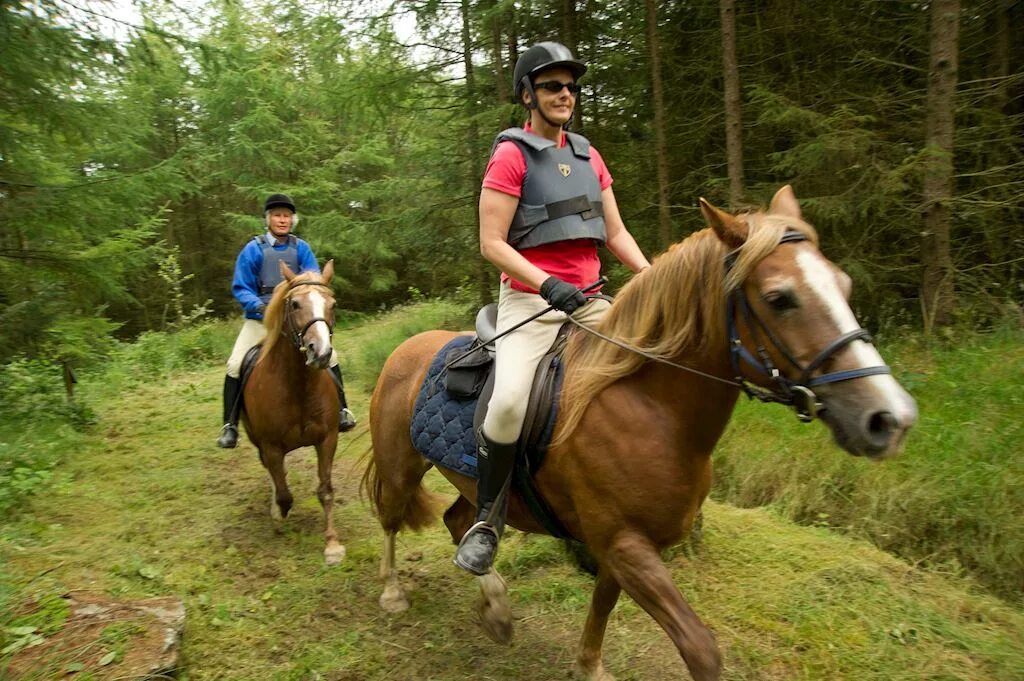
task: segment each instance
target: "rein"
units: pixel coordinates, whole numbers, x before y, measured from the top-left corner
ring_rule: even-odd
[[[829,373],[812,378],[811,374],[836,353],[857,340],[872,344],[872,339],[867,329],[859,328],[841,335],[830,343],[805,366],[800,364],[785,345],[775,337],[751,307],[741,286],[735,290],[728,300],[726,317],[731,365],[735,376],[734,380],[725,379],[654,355],[629,344],[606,336],[569,316],[569,320],[578,327],[603,340],[653,361],[686,371],[742,390],[748,397],[792,407],[801,421],[809,422],[815,419],[823,405],[813,391],[813,387],[874,375],[892,373],[887,365],[880,365]],[[758,333],[758,327],[768,340],[801,374],[797,381],[785,377],[773,363]],[[741,343],[736,322],[738,308],[756,341],[757,358]],[[758,373],[769,378],[775,389],[765,388],[752,383],[743,377],[740,367],[742,361]],[[786,231],[779,243],[792,243],[807,240],[804,235],[795,231]],[[724,259],[727,272],[732,266],[738,253],[734,251]]]
[[[303,338],[310,327],[319,322],[323,322],[328,328],[329,337],[333,338],[333,324],[329,322],[323,317],[316,317],[307,322],[300,330],[297,330],[291,316],[290,306],[285,315],[287,330],[282,329],[281,333],[290,339],[293,345],[301,351]],[[320,282],[312,282],[308,281],[296,282],[292,281],[289,285],[288,290],[291,291],[301,286],[316,286],[331,289],[330,285]],[[291,301],[291,295],[289,294],[284,301],[287,306]]]

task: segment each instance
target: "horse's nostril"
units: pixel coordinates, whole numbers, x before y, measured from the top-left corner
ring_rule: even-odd
[[[895,415],[888,411],[883,411],[872,414],[868,421],[868,431],[873,435],[877,435],[888,436],[897,430],[899,425]]]

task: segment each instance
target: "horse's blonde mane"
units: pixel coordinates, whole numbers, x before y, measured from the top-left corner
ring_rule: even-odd
[[[774,250],[787,230],[799,231],[817,246],[817,234],[810,225],[800,220],[757,212],[735,217],[749,226],[748,239],[737,252],[734,264],[727,274],[724,264],[728,249],[710,227],[695,232],[654,259],[651,267],[633,278],[619,292],[613,305],[596,328],[600,333],[638,348],[655,357],[678,362],[686,357],[697,357],[725,343],[725,307],[727,295],[742,284],[759,262]],[[648,359],[585,332],[575,333],[566,350],[567,371],[563,388],[557,442],[563,441],[575,430],[592,398],[614,382],[637,371]]]
[[[284,305],[290,289],[296,285],[305,282],[317,282],[321,281],[321,275],[314,271],[308,271],[297,275],[290,281],[286,279],[278,284],[274,289],[271,299],[264,313],[264,324],[267,334],[263,343],[263,351],[260,356],[260,361],[267,357],[278,340],[282,337],[281,330],[284,322],[285,314]]]

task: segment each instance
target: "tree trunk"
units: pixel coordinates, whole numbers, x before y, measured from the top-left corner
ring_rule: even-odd
[[[645,0],[646,16],[646,32],[654,112],[654,122],[658,210],[659,238],[662,249],[667,249],[673,241],[670,212],[669,191],[668,155],[665,128],[665,111],[659,52],[657,16],[657,4],[655,0]]]
[[[720,0],[720,11],[722,27],[722,41],[724,88],[726,144],[727,154],[727,170],[729,182],[729,206],[734,209],[738,208],[743,199],[744,189],[744,175],[741,132],[742,134],[741,102],[736,51],[735,9],[733,0]]]
[[[562,23],[561,40],[570,50],[576,58],[580,60],[579,47],[579,40],[578,17],[576,0],[562,0],[560,11]],[[586,103],[582,97],[577,97],[574,115],[567,127],[581,135],[584,131],[584,111]]]
[[[466,113],[468,122],[467,131],[467,139],[469,158],[469,176],[467,185],[470,193],[476,195],[479,191],[482,173],[480,158],[479,132],[473,117],[475,112],[476,92],[475,77],[472,60],[472,51],[473,47],[470,28],[470,0],[461,0],[461,34],[466,82]],[[489,303],[492,298],[492,277],[488,264],[483,257],[477,255],[477,265],[476,269],[479,299],[482,305]],[[469,240],[472,243],[478,243],[478,228]],[[477,217],[474,210],[470,224],[477,227]]]
[[[1001,0],[993,11],[991,22],[991,48],[988,72],[989,77],[994,79],[991,98],[992,108],[999,113],[1004,113],[1009,100],[1008,85],[1008,80],[1010,73],[1010,37],[1009,0]]]
[[[953,169],[954,123],[958,60],[959,0],[933,0],[930,21],[930,60],[926,115],[926,147],[927,155],[923,191],[924,207],[922,255],[923,273],[921,294],[925,333],[929,333],[933,328],[951,325],[954,302],[954,276],[950,248],[951,217],[950,205],[954,188]]]
[[[512,101],[512,95],[510,89],[510,79],[505,69],[502,51],[503,46],[501,29],[504,12],[500,13],[493,9],[489,24],[490,34],[490,47],[491,57],[494,63],[495,83],[495,96],[497,104],[506,104]],[[500,121],[499,126],[503,125],[505,121]]]

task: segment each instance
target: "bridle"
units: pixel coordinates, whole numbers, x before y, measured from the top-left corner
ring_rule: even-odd
[[[329,285],[321,282],[309,281],[292,281],[288,288],[289,292],[284,301],[286,307],[285,320],[286,329],[282,328],[282,334],[289,338],[294,346],[301,351],[303,347],[303,338],[310,327],[319,322],[323,322],[328,328],[329,338],[333,338],[333,324],[323,317],[315,317],[308,321],[301,329],[297,329],[292,317],[291,296],[291,291],[301,286],[317,286],[332,290]]]
[[[885,364],[828,373],[812,378],[811,374],[834,355],[858,339],[872,344],[872,337],[866,329],[858,328],[841,335],[826,346],[806,365],[801,365],[784,344],[774,336],[750,305],[745,292],[741,285],[730,295],[726,314],[731,365],[739,387],[749,396],[764,402],[777,402],[792,407],[801,421],[808,422],[814,419],[822,405],[811,388],[872,375],[891,374],[890,368]],[[761,335],[792,365],[801,372],[796,381],[785,377],[773,363]],[[766,389],[751,383],[744,378],[741,368],[743,362],[756,372],[769,378],[774,389]],[[741,315],[756,343],[756,358],[743,344],[738,334],[737,314]],[[805,241],[807,237],[800,232],[789,230],[783,236],[779,244]],[[732,267],[736,256],[735,250],[726,257],[726,272]]]
[[[700,376],[741,389],[745,394],[762,402],[773,402],[792,407],[801,421],[809,422],[815,419],[823,405],[811,388],[867,376],[892,373],[886,364],[829,373],[812,378],[811,374],[831,357],[856,340],[872,343],[872,338],[867,330],[860,328],[843,334],[831,342],[806,365],[801,365],[783,343],[775,337],[751,307],[741,285],[728,297],[726,319],[730,359],[734,380],[725,379],[663,358],[602,334],[569,316],[569,321],[589,333],[653,361],[675,367]],[[763,334],[775,349],[801,373],[796,381],[783,376],[773,362],[760,335]],[[737,311],[750,330],[756,344],[756,358],[743,344],[738,332]],[[757,373],[770,379],[771,388],[765,388],[748,381],[741,370],[741,363],[745,363]],[[801,232],[791,230],[784,233],[779,243],[793,243],[808,240]],[[739,252],[733,251],[725,257],[725,271],[729,272]]]

